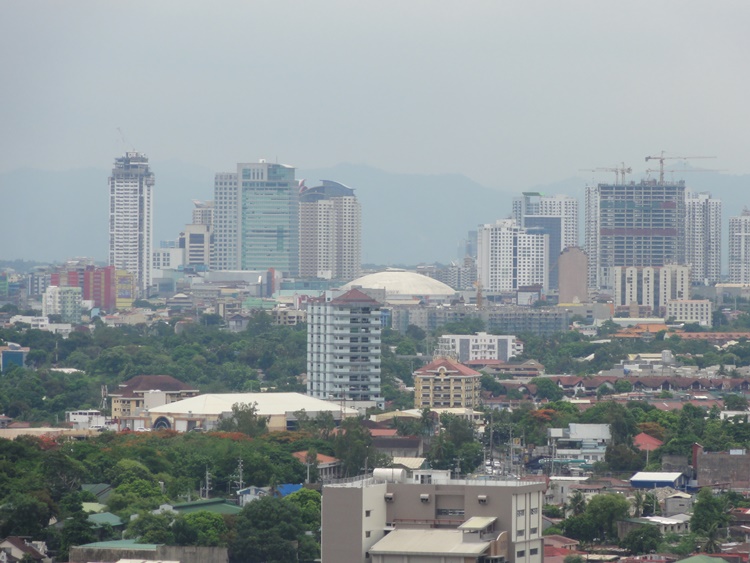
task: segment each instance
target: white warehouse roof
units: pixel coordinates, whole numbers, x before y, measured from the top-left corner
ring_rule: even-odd
[[[304,410],[308,413],[315,413],[327,411],[334,412],[342,412],[347,416],[354,416],[359,413],[354,409],[343,406],[339,403],[326,401],[298,393],[227,393],[223,394],[206,394],[188,398],[161,406],[149,409],[149,414],[159,414],[209,416],[217,416],[226,412],[231,412],[233,404],[257,404],[257,414],[264,416],[279,415]]]
[[[638,472],[630,478],[630,481],[650,481],[671,482],[675,481],[681,477],[683,473],[677,472]]]

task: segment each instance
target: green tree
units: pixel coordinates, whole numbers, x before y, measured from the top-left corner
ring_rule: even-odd
[[[125,537],[131,539],[136,539],[143,543],[159,543],[171,545],[174,544],[174,535],[172,525],[175,519],[172,513],[168,512],[166,513],[154,514],[150,512],[140,512],[136,518],[130,521],[125,531]]]
[[[711,488],[705,487],[698,493],[690,522],[690,528],[692,532],[702,535],[708,535],[709,531],[715,524],[717,528],[724,528],[729,523],[729,514],[726,499],[713,495]]]
[[[620,543],[620,547],[628,550],[631,554],[636,555],[656,551],[663,539],[658,527],[654,525],[643,525],[633,530],[626,535]]]
[[[303,488],[291,494],[284,498],[285,501],[294,504],[299,508],[305,530],[317,533],[320,527],[321,521],[321,494],[314,490]]]
[[[633,386],[631,382],[626,379],[620,378],[615,381],[614,388],[616,392],[621,393],[627,393],[633,391]]]
[[[558,401],[562,399],[564,394],[561,388],[550,378],[538,377],[533,379],[529,382],[537,387],[537,391],[536,396],[542,399],[546,399],[550,401]]]
[[[82,511],[74,513],[71,518],[65,519],[61,535],[61,541],[60,556],[63,560],[67,560],[70,547],[95,542],[97,538],[93,530],[93,525],[88,519],[88,515]]]
[[[172,527],[176,545],[187,545],[211,547],[220,546],[225,546],[229,530],[222,516],[218,514],[207,511],[198,511],[176,518]]]
[[[724,405],[725,410],[738,411],[744,411],[748,410],[748,401],[746,397],[735,394],[730,394],[723,397]]]
[[[258,414],[257,403],[249,404],[243,404],[237,403],[232,406],[232,415],[222,420],[217,428],[221,431],[232,432],[240,432],[252,437],[258,436],[267,432],[267,418]]]
[[[51,514],[50,506],[32,495],[16,491],[6,498],[0,504],[0,536],[5,537],[11,535],[37,537],[41,536],[43,530],[47,527]]]
[[[576,490],[570,497],[568,500],[568,507],[573,516],[579,516],[585,512],[587,502],[585,497],[580,490]]]
[[[616,494],[601,494],[593,497],[588,504],[585,515],[589,517],[596,524],[597,530],[597,537],[601,539],[608,539],[613,540],[617,538],[616,525],[617,521],[628,517],[630,507],[628,502],[623,496]]]
[[[280,498],[267,496],[249,503],[237,517],[234,538],[229,545],[229,563],[259,563],[266,562],[293,563],[298,561],[298,547],[304,539],[305,531],[301,513],[299,507]]]

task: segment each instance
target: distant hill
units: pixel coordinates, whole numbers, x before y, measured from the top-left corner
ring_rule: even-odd
[[[354,188],[363,208],[363,262],[395,265],[437,261],[446,263],[459,257],[458,244],[479,224],[510,216],[512,197],[524,191],[538,191],[550,194],[564,192],[581,200],[581,222],[584,214],[583,203],[584,187],[590,179],[575,177],[542,186],[520,186],[513,190],[488,188],[460,174],[433,175],[392,173],[364,165],[340,164],[331,168],[297,170],[297,177],[306,179],[308,187],[323,179],[335,180]],[[1,260],[21,259],[44,261],[62,260],[75,256],[91,256],[98,260],[107,260],[107,181],[109,169],[83,169],[57,172],[34,169],[19,169],[0,174],[0,199],[4,213],[0,221]],[[151,166],[156,176],[155,207],[155,241],[174,239],[190,219],[193,199],[212,199],[214,171],[196,164],[173,161],[154,161]],[[724,201],[725,226],[729,216],[740,213],[743,207],[750,204],[750,176],[734,176],[711,172],[685,174],[688,187],[698,191],[709,191]],[[724,247],[726,256],[726,226]]]

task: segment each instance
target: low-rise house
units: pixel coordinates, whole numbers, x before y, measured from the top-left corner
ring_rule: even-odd
[[[151,427],[147,411],[152,408],[170,404],[199,394],[199,390],[168,375],[139,375],[121,384],[118,389],[109,393],[111,400],[112,417],[119,422],[120,429],[128,428],[134,430],[140,427]]]
[[[553,448],[553,457],[557,460],[579,460],[592,463],[604,460],[606,449],[611,440],[610,426],[606,424],[586,424],[570,423],[568,428],[552,428],[548,429],[549,446]]]
[[[47,550],[46,543],[42,541],[32,541],[26,538],[15,536],[8,536],[0,542],[0,557],[5,557],[4,563],[9,563],[24,560],[31,560],[37,562],[48,563],[53,560],[47,556]]]
[[[339,478],[343,463],[337,458],[318,453],[317,452],[315,462],[318,472],[318,481],[326,481]],[[291,453],[294,457],[304,464],[308,464],[308,450]]]
[[[693,496],[688,493],[678,491],[664,498],[664,508],[663,515],[669,517],[678,514],[684,514],[689,512],[692,510],[693,502]]]
[[[617,522],[617,528],[618,538],[622,540],[632,531],[641,527],[649,525],[656,527],[662,535],[667,534],[684,534],[689,532],[690,516],[685,514],[675,515],[669,518],[660,516],[652,516],[637,518],[631,518],[623,520]]]

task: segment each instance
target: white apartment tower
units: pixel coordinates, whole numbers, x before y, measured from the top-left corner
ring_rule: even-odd
[[[716,283],[721,280],[722,232],[722,200],[712,198],[709,193],[686,192],[686,262],[691,265],[691,279],[693,284]]]
[[[192,211],[192,224],[197,225],[213,225],[214,201],[205,201],[193,200],[194,208]]]
[[[729,217],[729,282],[738,284],[750,285],[750,211],[746,207],[740,216]]]
[[[151,271],[153,228],[153,199],[154,175],[150,170],[147,155],[136,152],[128,152],[122,157],[116,158],[112,174],[109,179],[110,204],[109,221],[109,265],[126,270],[134,276],[139,293],[146,297],[151,281]]]
[[[345,292],[338,290],[327,291],[319,300],[308,303],[307,380],[307,394],[318,399],[341,401],[342,405],[357,406],[383,406],[380,386],[381,342],[380,303],[356,288]]]
[[[557,264],[561,252],[567,248],[578,246],[579,212],[579,203],[577,199],[566,195],[555,195],[549,196],[536,192],[524,192],[522,197],[513,199],[513,218],[518,225],[532,232],[549,235],[548,261],[549,279],[549,288],[558,289],[558,282],[559,274]]]
[[[477,276],[483,290],[490,292],[513,292],[524,286],[541,285],[547,290],[548,286],[548,261],[549,235],[531,232],[519,226],[512,220],[499,220],[493,224],[480,225],[478,230],[477,245]]]
[[[348,281],[359,277],[361,260],[361,207],[352,189],[333,181],[323,180],[320,186],[302,189],[300,193],[300,244],[299,273],[301,277],[332,279]]]

